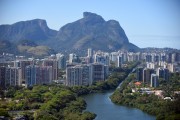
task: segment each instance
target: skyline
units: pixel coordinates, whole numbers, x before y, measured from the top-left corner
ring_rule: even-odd
[[[83,12],[90,12],[95,13],[102,16],[106,21],[113,19],[118,21],[128,37],[130,42],[136,45],[141,48],[148,47],[160,47],[158,48],[168,47],[180,49],[180,15],[180,11],[179,4],[180,6],[180,1],[176,0],[153,0],[149,1],[143,0],[136,1],[128,0],[115,0],[114,2],[106,1],[97,1],[93,0],[84,2],[86,1],[79,0],[79,2],[76,2],[68,0],[61,0],[63,1],[54,0],[53,2],[48,0],[39,0],[37,1],[33,0],[29,1],[17,0],[12,1],[10,0],[0,0],[0,25],[5,24],[12,24],[16,22],[29,20],[38,18],[46,20],[49,28],[53,29],[58,30],[64,25],[75,21],[83,17]]]

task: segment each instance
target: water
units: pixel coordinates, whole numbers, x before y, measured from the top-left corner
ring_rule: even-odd
[[[86,111],[89,111],[94,113],[98,116],[94,119],[97,120],[155,120],[155,117],[141,111],[141,110],[133,108],[131,108],[123,106],[117,105],[111,102],[110,98],[108,97],[114,92],[112,91],[108,91],[110,92],[102,93],[98,93],[90,94],[82,97],[86,100],[87,106]]]

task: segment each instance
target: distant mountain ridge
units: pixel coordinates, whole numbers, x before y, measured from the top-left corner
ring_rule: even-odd
[[[114,20],[105,21],[101,16],[94,13],[86,12],[83,13],[83,18],[71,23],[69,23],[60,28],[59,31],[53,30],[48,27],[46,22],[45,20],[37,19],[27,21],[23,21],[15,23],[11,25],[0,25],[0,39],[2,40],[6,40],[14,42],[17,42],[25,39],[33,41],[38,44],[41,45],[46,45],[56,50],[56,51],[75,50],[84,50],[88,48],[91,48],[96,50],[111,51],[115,51],[120,49],[124,49],[132,51],[138,51],[139,49],[138,47],[131,43],[129,41],[124,31],[118,22]]]
[[[22,21],[15,23],[11,25],[0,25],[0,39],[2,40],[17,41],[26,39],[34,41],[39,40],[46,40],[51,38],[57,35],[57,31],[53,30],[48,28],[46,21],[41,19],[33,19],[35,20]]]

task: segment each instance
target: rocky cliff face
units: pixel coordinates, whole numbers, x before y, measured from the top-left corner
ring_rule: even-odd
[[[36,19],[34,20],[20,22],[10,25],[1,25],[0,28],[0,39],[3,40],[15,41],[14,42],[21,40],[26,39],[33,41],[34,41],[40,45],[46,45],[50,47],[51,47],[57,51],[74,50],[84,50],[88,48],[91,48],[97,50],[112,51],[121,49],[125,49],[133,51],[135,51],[139,50],[139,48],[133,44],[129,43],[128,39],[124,31],[120,25],[118,21],[113,20],[105,21],[101,16],[94,13],[86,12],[83,13],[83,18],[71,23],[69,23],[61,27],[59,31],[51,30],[47,25],[45,20]]]
[[[84,12],[83,17],[83,18],[72,23],[70,23],[62,27],[59,31],[56,37],[58,43],[62,43],[63,44],[62,49],[70,48],[73,49],[85,49],[90,48],[103,50],[107,51],[111,51],[121,49],[121,48],[131,50],[128,48],[132,48],[132,50],[138,50],[138,47],[134,45],[129,43],[128,39],[124,31],[118,22],[114,20],[105,21],[102,17],[96,14],[87,12]]]
[[[37,19],[33,19],[35,20],[24,21],[18,22],[11,25],[1,25],[0,28],[0,39],[2,40],[17,41],[25,39],[34,40],[32,41],[41,40],[45,40],[49,39],[53,37],[57,34],[57,31],[49,29],[45,20]]]

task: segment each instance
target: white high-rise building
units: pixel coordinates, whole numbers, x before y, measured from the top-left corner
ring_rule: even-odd
[[[117,60],[117,56],[118,58],[119,54],[118,52],[112,52],[110,55],[110,59],[112,62],[116,62]]]
[[[66,59],[64,55],[59,53],[57,55],[56,53],[56,58],[58,62],[58,69],[65,69],[66,67]]]
[[[75,55],[77,54],[72,53],[70,54],[69,55],[69,64],[75,63],[79,63],[80,61],[79,56]]]
[[[93,63],[94,59],[93,61],[93,50],[90,48],[88,48],[88,56],[86,58],[86,62],[87,64],[92,63]]]
[[[116,57],[118,58],[117,61],[117,67],[121,67],[123,63],[123,57],[121,56]]]
[[[88,48],[88,57],[92,57],[93,56],[93,52],[91,48]]]
[[[151,69],[155,69],[156,65],[152,62],[147,62],[146,65],[147,68]]]
[[[104,53],[105,54],[95,54],[94,57],[94,63],[97,63],[105,65],[109,65],[110,61],[109,60],[109,55]]]

